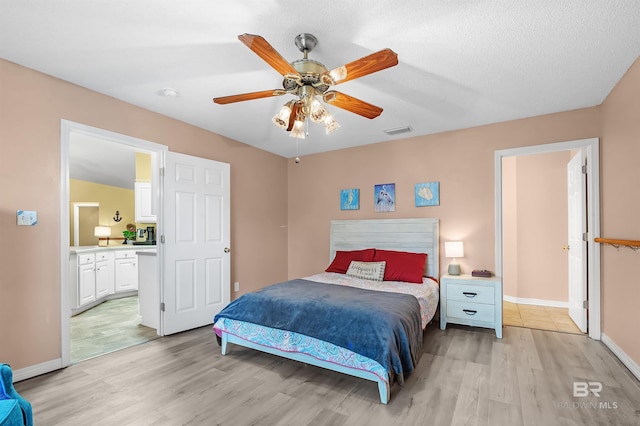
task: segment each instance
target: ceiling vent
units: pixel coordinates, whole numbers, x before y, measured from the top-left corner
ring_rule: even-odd
[[[409,126],[404,126],[402,127],[397,127],[397,128],[382,130],[388,135],[393,136],[401,134],[406,133],[412,132],[414,130]]]

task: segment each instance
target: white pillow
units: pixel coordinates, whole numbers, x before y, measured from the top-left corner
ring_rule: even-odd
[[[383,281],[386,262],[387,261],[373,262],[351,261],[348,269],[346,273],[347,276],[377,281]]]

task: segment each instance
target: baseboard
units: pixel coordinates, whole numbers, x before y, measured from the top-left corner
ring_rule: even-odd
[[[12,370],[13,374],[13,381],[17,382],[51,372],[63,368],[61,358],[57,359],[34,365],[23,368],[22,369]]]
[[[616,356],[631,372],[639,381],[640,379],[640,366],[635,362],[618,346],[606,335],[602,332],[601,340]]]
[[[505,295],[504,295],[502,300],[513,303],[531,305],[544,306],[553,307],[568,308],[570,303],[566,302],[549,300],[539,299],[525,298],[521,298]]]

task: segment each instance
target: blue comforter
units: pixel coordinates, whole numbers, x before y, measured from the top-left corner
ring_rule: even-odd
[[[297,279],[266,287],[256,292],[246,294],[233,301],[214,317],[214,324],[220,317],[253,323],[273,328],[292,331],[335,344],[377,361],[390,373],[390,384],[395,379],[401,386],[412,371],[419,358],[422,342],[422,333],[419,303],[413,295],[374,291],[338,285],[319,283],[302,279]]]

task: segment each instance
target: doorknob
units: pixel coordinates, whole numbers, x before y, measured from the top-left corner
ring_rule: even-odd
[[[229,253],[230,252],[230,248],[226,247],[225,246],[224,251],[225,253]]]
[[[569,250],[570,246],[569,248],[569,245],[565,245],[561,248],[563,248],[563,250]]]

